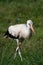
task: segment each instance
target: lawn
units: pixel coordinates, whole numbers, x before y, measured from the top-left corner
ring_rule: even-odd
[[[43,0],[3,0],[5,1],[1,0],[0,1],[0,65],[43,65]],[[4,34],[9,26],[12,25],[18,24],[21,23],[26,23],[27,19],[28,20],[31,19],[32,20],[34,24],[35,34],[34,33],[29,41],[29,39],[25,40],[24,41],[22,44],[22,49],[21,50],[23,58],[23,62],[22,63],[18,55],[17,56],[14,60],[14,55],[16,47],[16,41],[12,39],[6,38],[4,38]]]

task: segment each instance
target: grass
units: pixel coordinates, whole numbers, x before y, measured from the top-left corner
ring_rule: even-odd
[[[0,65],[43,65],[43,0],[24,0],[26,1],[22,0],[23,1],[19,0],[18,1],[16,0],[11,0],[7,1],[9,0],[3,0],[5,1],[1,0],[0,3]],[[20,23],[27,23],[25,22],[29,19],[31,19],[33,21],[36,34],[35,35],[33,34],[32,38],[29,40],[25,40],[22,44],[22,50],[21,50],[23,58],[23,62],[22,63],[18,55],[17,56],[15,60],[14,59],[14,55],[16,47],[16,41],[12,39],[7,39],[5,38],[4,40],[4,34],[6,31],[8,27],[8,26]]]

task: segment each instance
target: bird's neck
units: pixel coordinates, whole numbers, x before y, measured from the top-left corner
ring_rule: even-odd
[[[28,30],[30,30],[30,26],[26,24],[25,24]]]

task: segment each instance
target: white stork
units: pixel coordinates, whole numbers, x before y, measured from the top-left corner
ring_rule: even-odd
[[[16,39],[17,45],[15,56],[16,58],[17,51],[20,57],[22,62],[22,56],[20,51],[21,43],[22,39],[25,39],[30,38],[30,34],[33,32],[34,32],[33,24],[32,20],[27,20],[27,23],[25,24],[18,24],[9,26],[8,30],[7,31],[5,34],[6,37],[8,37],[8,36],[14,39]]]

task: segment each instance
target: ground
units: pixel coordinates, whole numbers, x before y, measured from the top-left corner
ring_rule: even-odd
[[[0,65],[43,65],[43,0],[24,0],[26,1],[22,0],[23,1],[19,0],[11,0],[7,1],[9,0],[3,0],[5,1],[1,0],[0,3]],[[22,44],[22,49],[21,50],[23,58],[23,62],[21,62],[21,61],[18,55],[17,55],[16,59],[14,59],[14,55],[16,47],[16,41],[12,39],[4,38],[4,34],[9,26],[12,25],[20,23],[27,23],[25,22],[29,19],[31,19],[32,20],[34,24],[35,34],[33,34],[31,39],[29,40],[30,39],[24,40],[24,42]]]

